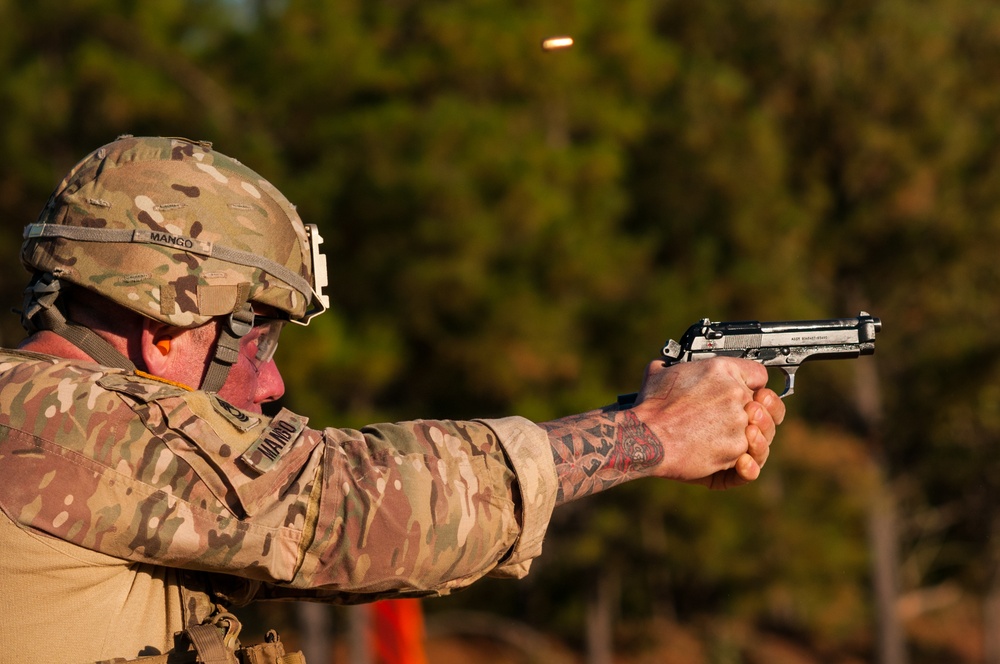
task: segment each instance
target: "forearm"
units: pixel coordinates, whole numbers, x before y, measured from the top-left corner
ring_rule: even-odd
[[[608,489],[614,486],[646,475],[664,460],[664,448],[662,442],[631,410],[610,406],[604,408],[539,424],[548,433],[558,478],[557,505]]]

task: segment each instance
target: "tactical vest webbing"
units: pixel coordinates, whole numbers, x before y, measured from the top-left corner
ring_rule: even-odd
[[[271,629],[265,637],[265,643],[241,648],[238,638],[241,627],[239,620],[230,613],[219,613],[206,623],[189,628],[175,635],[175,648],[165,654],[141,657],[133,659],[117,658],[101,661],[94,664],[307,664],[301,651],[287,653],[276,632]]]

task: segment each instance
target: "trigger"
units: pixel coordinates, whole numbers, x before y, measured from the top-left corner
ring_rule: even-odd
[[[785,377],[785,390],[778,396],[782,399],[794,393],[795,372],[799,368],[796,366],[791,367],[782,367],[781,370]]]

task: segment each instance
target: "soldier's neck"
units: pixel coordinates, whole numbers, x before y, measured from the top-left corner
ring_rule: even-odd
[[[43,330],[32,335],[18,345],[18,349],[69,359],[75,359],[87,361],[94,361],[85,352],[62,337],[48,330]]]

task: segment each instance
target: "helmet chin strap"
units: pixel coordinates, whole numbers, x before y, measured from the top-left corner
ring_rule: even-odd
[[[35,276],[25,290],[21,322],[25,330],[30,334],[45,330],[53,332],[71,343],[101,365],[133,372],[137,370],[136,365],[104,339],[88,328],[68,320],[57,303],[61,288],[60,280],[50,273],[40,273]],[[221,327],[214,354],[200,389],[209,392],[218,392],[224,384],[231,368],[239,360],[241,339],[253,329],[254,315],[251,303],[244,301],[243,305],[229,316]]]
[[[136,366],[107,341],[88,328],[68,320],[57,304],[61,286],[59,279],[50,273],[41,273],[35,275],[24,292],[24,302],[21,314],[21,324],[30,335],[43,330],[50,331],[67,340],[101,365],[123,369],[127,371],[136,371]]]
[[[240,358],[240,340],[252,330],[255,316],[251,304],[245,301],[241,307],[229,315],[221,329],[216,345],[215,354],[207,371],[200,389],[207,392],[218,392],[224,384],[231,368]]]

